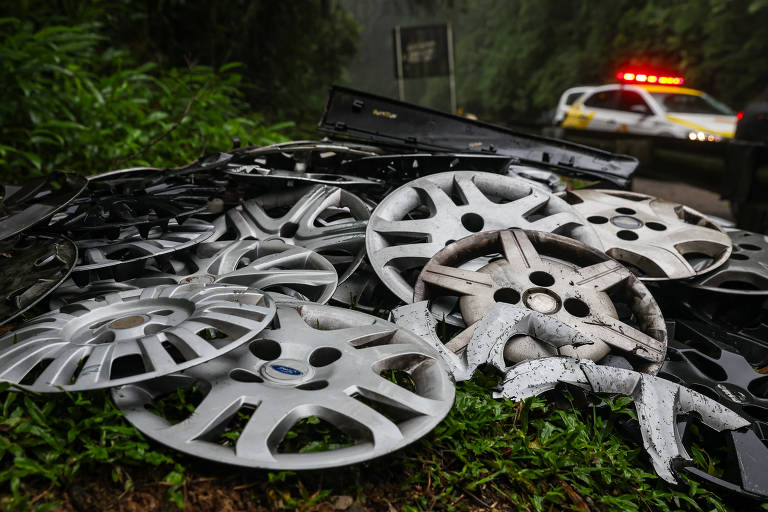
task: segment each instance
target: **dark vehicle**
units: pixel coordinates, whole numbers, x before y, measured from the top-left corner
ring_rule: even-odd
[[[741,112],[739,112],[735,136],[736,139],[757,142],[768,142],[768,88],[764,92],[753,101]]]

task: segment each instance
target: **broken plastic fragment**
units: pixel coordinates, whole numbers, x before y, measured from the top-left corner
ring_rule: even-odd
[[[751,423],[726,407],[697,392],[666,380],[630,370],[598,365],[590,361],[559,357],[553,357],[522,362],[507,370],[500,391],[493,394],[495,398],[505,397],[514,400],[521,400],[554,388],[560,383],[571,384],[598,393],[622,394],[633,398],[635,405],[645,448],[649,454],[657,474],[666,481],[674,484],[678,483],[673,470],[682,462],[689,463],[693,460],[685,449],[676,427],[678,415],[693,412],[708,426],[717,431],[742,429]]]

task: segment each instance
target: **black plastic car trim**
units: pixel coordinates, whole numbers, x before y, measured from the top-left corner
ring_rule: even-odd
[[[561,140],[522,133],[498,126],[339,86],[333,86],[322,118],[318,126],[320,130],[336,135],[402,147],[415,151],[446,152],[467,152],[515,157],[520,164],[542,167],[573,177],[589,177],[607,181],[620,188],[627,188],[638,161],[634,157],[616,154]]]

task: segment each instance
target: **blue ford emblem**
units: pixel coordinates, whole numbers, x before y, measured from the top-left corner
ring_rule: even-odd
[[[302,372],[293,368],[286,366],[275,364],[274,364],[270,367],[277,371],[286,374],[295,376],[302,375]]]

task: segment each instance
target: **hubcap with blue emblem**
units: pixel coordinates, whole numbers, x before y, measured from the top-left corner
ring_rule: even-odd
[[[279,383],[293,383],[305,380],[313,373],[311,367],[305,362],[292,359],[279,359],[270,362],[261,367],[261,375],[268,381]]]

